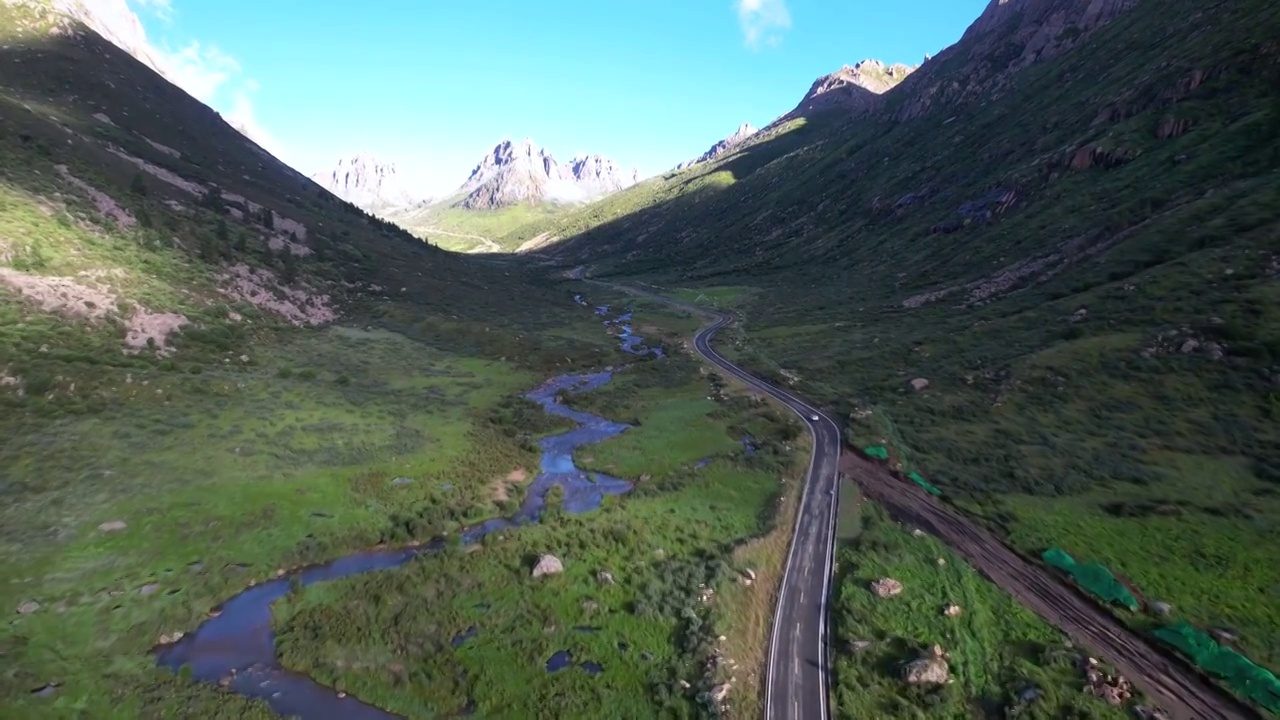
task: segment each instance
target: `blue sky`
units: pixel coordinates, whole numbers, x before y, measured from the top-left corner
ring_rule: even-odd
[[[396,163],[420,193],[445,193],[460,184],[476,161],[501,139],[529,137],[563,160],[581,151],[606,155],[648,177],[700,153],[745,121],[760,127],[793,107],[816,77],[866,58],[915,64],[957,40],[988,0],[654,0],[621,3],[608,0],[366,0],[360,2],[301,0],[128,0],[143,22],[150,42],[179,66],[180,84],[257,135],[283,159],[306,173],[330,167],[340,157],[364,150]]]

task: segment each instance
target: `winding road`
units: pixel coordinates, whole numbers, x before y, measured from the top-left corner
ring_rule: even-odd
[[[748,373],[719,354],[710,343],[716,333],[734,320],[731,314],[713,311],[633,287],[609,286],[654,299],[693,313],[714,316],[714,322],[697,333],[693,345],[698,354],[729,375],[757,391],[770,396],[797,414],[805,422],[813,438],[813,451],[798,510],[793,537],[778,594],[766,666],[765,689],[765,720],[827,720],[831,715],[829,707],[830,658],[828,636],[828,612],[837,512],[841,432],[836,422],[805,401]]]
[[[717,313],[717,320],[695,336],[695,351],[734,378],[782,403],[802,418],[813,436],[813,451],[796,519],[794,533],[779,590],[767,662],[765,693],[765,719],[826,720],[829,716],[829,649],[827,624],[838,495],[837,489],[841,434],[838,425],[820,411],[790,393],[759,380],[719,355],[709,344],[715,333],[733,320],[731,316]]]
[[[1114,666],[1151,700],[1177,720],[1241,720],[1261,717],[1256,710],[1213,683],[1182,660],[1133,630],[1043,567],[1025,559],[960,512],[891,475],[886,468],[843,451],[839,426],[816,408],[792,394],[756,378],[717,353],[710,343],[715,334],[734,319],[730,314],[709,310],[638,288],[586,280],[657,300],[693,313],[714,316],[714,322],[697,333],[694,344],[697,353],[744,384],[781,402],[805,421],[814,439],[813,452],[776,607],[765,677],[765,720],[829,720],[830,654],[827,623],[838,498],[838,480],[841,470],[855,479],[866,494],[886,507],[895,518],[913,523],[942,539],[991,581],[1055,627]]]

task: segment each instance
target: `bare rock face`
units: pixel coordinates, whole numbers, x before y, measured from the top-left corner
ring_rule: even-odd
[[[547,575],[560,574],[564,572],[562,561],[553,555],[547,554],[543,554],[532,571],[532,577],[537,578]]]
[[[348,158],[340,159],[332,170],[311,175],[311,179],[337,196],[363,209],[370,211],[408,206],[417,201],[404,185],[395,164],[383,161],[367,153],[360,153]]]
[[[544,202],[577,203],[590,201],[633,185],[639,180],[638,170],[624,171],[612,160],[598,155],[579,155],[566,164],[561,164],[549,153],[526,138],[522,142],[502,141],[480,161],[457,192],[463,198],[455,204],[463,209],[480,210],[523,204],[535,205]]]
[[[871,589],[879,598],[888,598],[900,594],[903,589],[903,584],[899,581],[889,578],[882,578],[871,583]]]
[[[887,65],[878,60],[868,59],[851,66],[846,65],[835,72],[817,79],[794,110],[780,118],[778,123],[800,117],[806,117],[825,110],[840,109],[852,115],[860,115],[879,107],[882,94],[898,85],[919,67],[900,64]]]
[[[728,152],[741,144],[756,133],[757,129],[747,123],[742,123],[734,133],[714,144],[711,148],[696,159],[683,162],[678,165],[676,169],[681,170],[697,164],[712,160]]]
[[[949,665],[946,658],[946,654],[940,646],[934,645],[928,654],[909,663],[903,669],[903,679],[910,684],[929,684],[938,685],[945,684],[950,680]]]

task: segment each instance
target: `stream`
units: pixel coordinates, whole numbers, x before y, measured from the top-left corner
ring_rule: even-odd
[[[439,551],[446,542],[440,537],[418,547],[360,551],[323,564],[305,567],[248,588],[222,604],[217,615],[204,621],[195,631],[156,651],[158,665],[179,672],[187,671],[194,680],[223,685],[242,696],[264,699],[276,713],[312,720],[383,720],[401,717],[369,705],[281,666],[276,656],[270,605],[288,593],[295,582],[308,586],[368,572],[398,567],[418,556]],[[574,421],[579,427],[541,439],[540,473],[533,479],[521,508],[511,517],[491,519],[462,530],[461,543],[471,545],[491,533],[538,521],[547,494],[554,485],[563,488],[563,510],[574,515],[598,509],[605,495],[621,495],[631,490],[630,482],[603,474],[583,472],[573,464],[574,449],[618,435],[630,426],[570,408],[555,401],[559,392],[579,393],[597,389],[613,378],[611,369],[602,372],[556,376],[525,395],[549,413]],[[595,307],[595,315],[605,317],[604,326],[617,336],[622,350],[631,354],[662,356],[661,348],[649,348],[632,332],[630,311],[609,320],[609,306]],[[574,296],[575,303],[587,305],[580,295]]]

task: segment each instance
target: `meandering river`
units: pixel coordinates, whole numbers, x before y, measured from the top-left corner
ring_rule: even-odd
[[[195,631],[157,651],[157,663],[176,672],[187,666],[194,679],[213,684],[225,683],[229,689],[244,696],[263,699],[279,714],[313,720],[382,720],[399,717],[320,684],[305,675],[285,669],[277,661],[270,605],[288,593],[294,581],[306,586],[403,565],[418,555],[440,551],[445,541],[438,539],[418,547],[362,551],[319,565],[306,567],[247,589],[223,603],[217,615],[203,622]],[[630,482],[603,474],[583,472],[573,464],[574,449],[612,437],[630,427],[557,403],[558,392],[580,393],[598,388],[612,379],[611,371],[556,376],[525,395],[551,413],[575,422],[578,427],[540,440],[541,469],[529,487],[524,503],[513,516],[489,520],[463,530],[461,540],[465,544],[475,543],[490,533],[538,521],[547,493],[554,485],[562,487],[564,511],[577,514],[598,508],[605,495],[619,495],[631,490]],[[610,309],[605,305],[594,309],[606,326],[615,328],[622,350],[635,355],[662,355],[660,348],[647,348],[631,329],[629,311],[608,320]],[[574,301],[586,305],[580,295]]]

